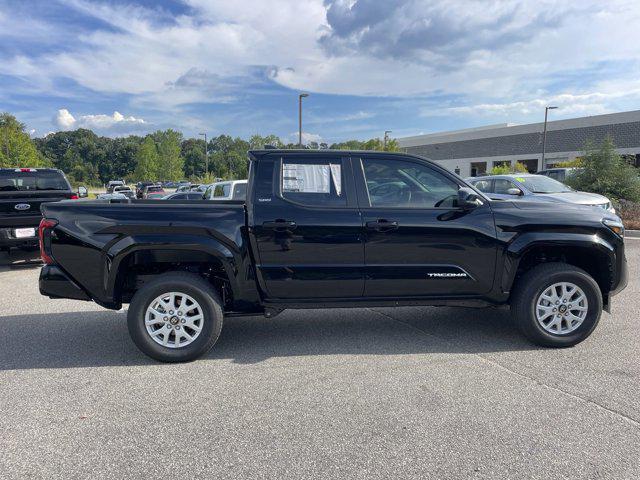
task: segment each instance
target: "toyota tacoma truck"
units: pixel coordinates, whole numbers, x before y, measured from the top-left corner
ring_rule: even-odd
[[[48,297],[91,300],[110,310],[128,304],[128,328],[133,341],[144,353],[157,360],[171,362],[192,360],[208,351],[218,339],[225,317],[260,314],[270,319],[283,310],[334,307],[433,305],[476,307],[510,305],[514,322],[531,341],[546,347],[570,347],[586,339],[596,327],[603,309],[609,311],[612,297],[627,285],[627,269],[624,248],[624,229],[618,217],[602,209],[588,206],[563,206],[562,210],[548,203],[492,201],[456,175],[423,158],[401,153],[264,149],[251,152],[246,201],[156,201],[134,200],[45,203],[39,233],[44,266],[40,275],[40,292]]]
[[[37,231],[41,218],[40,207],[42,203],[68,199],[78,199],[77,194],[71,190],[71,186],[61,170],[47,168],[0,168],[0,250],[9,251],[11,247],[38,247]]]

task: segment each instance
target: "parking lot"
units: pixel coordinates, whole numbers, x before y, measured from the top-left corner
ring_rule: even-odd
[[[631,285],[614,300],[613,315],[605,314],[593,336],[575,348],[554,351],[531,346],[511,327],[508,309],[419,308],[289,311],[271,320],[254,317],[227,320],[218,345],[203,359],[183,365],[158,364],[144,357],[128,338],[124,312],[107,311],[92,303],[42,298],[37,291],[38,270],[22,252],[0,261],[0,327],[0,471],[3,478],[436,478],[640,478],[640,334],[638,329],[640,240],[627,240]]]

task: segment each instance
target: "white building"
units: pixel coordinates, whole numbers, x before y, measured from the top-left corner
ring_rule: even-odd
[[[474,128],[407,137],[397,139],[401,149],[409,153],[426,157],[465,177],[479,175],[498,165],[519,161],[526,165],[529,171],[533,172],[554,166],[560,162],[569,161],[584,153],[584,147],[589,140],[599,145],[607,135],[612,137],[618,153],[636,156],[636,165],[640,165],[640,110],[624,112],[563,120],[549,121],[547,127],[545,165],[542,164],[543,122],[523,125],[500,124]]]

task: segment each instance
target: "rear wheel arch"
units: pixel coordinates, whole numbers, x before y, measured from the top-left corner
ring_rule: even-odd
[[[118,303],[128,303],[139,289],[158,276],[170,273],[184,273],[194,275],[206,281],[221,299],[222,308],[235,296],[239,295],[236,274],[236,270],[232,260],[216,251],[157,246],[140,246],[120,256],[111,265],[111,273],[108,279],[107,290],[111,289],[114,301]]]

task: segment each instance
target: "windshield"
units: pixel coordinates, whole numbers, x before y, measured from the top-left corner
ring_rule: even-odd
[[[544,194],[570,192],[572,189],[560,182],[548,177],[540,175],[531,176],[515,177],[516,180],[527,187],[531,192]]]
[[[43,170],[35,171],[20,171],[6,170],[0,172],[0,191],[15,191],[70,190],[70,186],[63,174],[57,171],[47,171]]]

